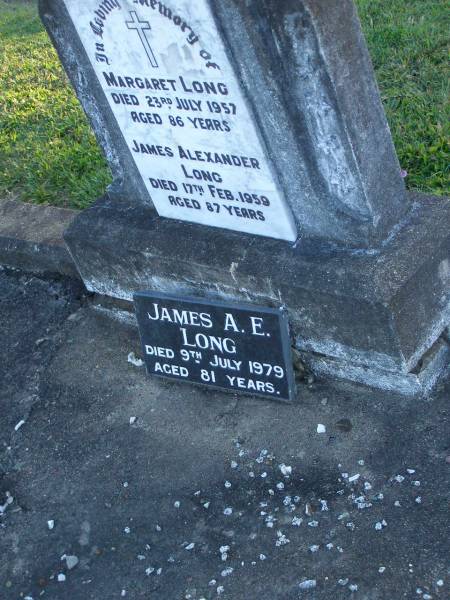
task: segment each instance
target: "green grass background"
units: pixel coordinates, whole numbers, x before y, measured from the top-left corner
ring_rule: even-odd
[[[0,1],[0,197],[8,196],[26,201],[78,208],[86,207],[102,193],[110,180],[110,173],[79,105],[37,15],[36,2]],[[409,188],[437,194],[449,194],[449,110],[448,33],[450,29],[450,13],[447,0],[356,0],[377,75],[384,104],[401,164],[408,173],[407,184]]]

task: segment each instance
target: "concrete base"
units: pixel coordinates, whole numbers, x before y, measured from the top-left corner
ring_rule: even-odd
[[[73,221],[65,235],[66,242],[89,291],[130,302],[134,291],[148,290],[241,301],[270,306],[284,305],[289,311],[294,346],[301,351],[304,360],[318,373],[347,378],[385,389],[397,389],[407,393],[426,392],[446,365],[448,353],[444,340],[432,351],[425,370],[420,365],[450,323],[450,199],[414,195],[411,199],[411,211],[407,219],[381,248],[364,251],[349,251],[324,245],[319,240],[304,240],[296,245],[158,218],[151,209],[115,203],[105,197],[90,209],[83,212]]]
[[[304,352],[300,352],[300,358],[314,374],[321,378],[350,380],[372,387],[400,393],[411,396],[426,396],[431,391],[438,380],[449,370],[450,362],[450,339],[447,331],[443,334],[424,355],[415,369],[408,373],[394,372],[363,365],[357,365],[351,362]]]
[[[65,245],[62,237],[63,233],[77,213],[77,211],[46,206],[35,205],[10,200],[0,199],[0,264],[12,268],[35,273],[56,273],[69,276],[73,278],[78,276],[77,270]]]

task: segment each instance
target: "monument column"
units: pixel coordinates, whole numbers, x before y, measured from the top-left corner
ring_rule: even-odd
[[[269,143],[269,151],[277,164],[287,195],[297,217],[301,234],[339,241],[348,246],[372,247],[378,245],[402,219],[410,208],[373,70],[354,4],[352,0],[254,0],[249,2],[212,2],[224,32],[228,48],[249,92],[260,127]],[[277,115],[275,120],[267,115]]]

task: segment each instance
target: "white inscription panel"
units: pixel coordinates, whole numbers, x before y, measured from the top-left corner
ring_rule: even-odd
[[[206,0],[165,0],[64,0],[81,40],[156,209],[161,216],[291,241],[298,237],[294,221],[268,161],[240,86],[227,57],[223,44]]]

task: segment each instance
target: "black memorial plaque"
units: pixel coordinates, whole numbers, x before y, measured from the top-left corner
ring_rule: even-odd
[[[152,375],[216,387],[237,393],[243,393],[291,401],[294,397],[294,382],[287,315],[283,310],[247,305],[231,304],[192,298],[177,297],[153,292],[140,292],[134,295],[134,301],[141,339],[144,358],[148,373]]]

